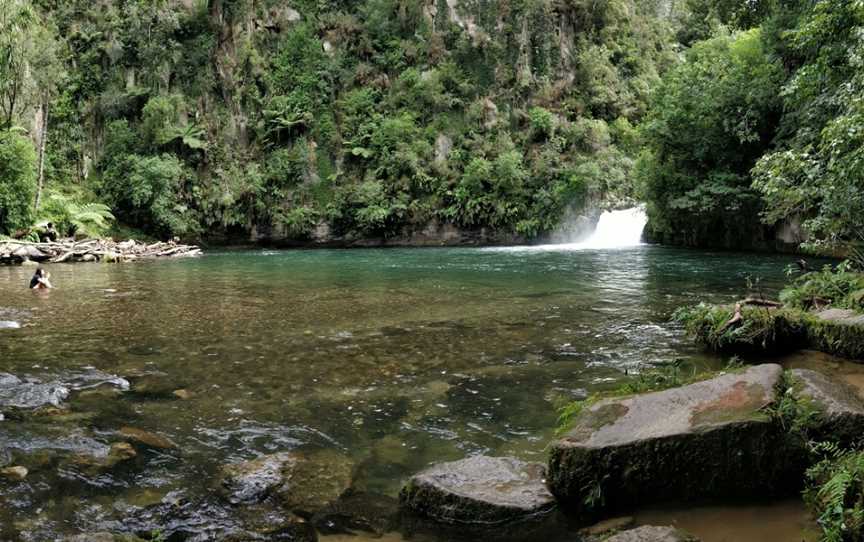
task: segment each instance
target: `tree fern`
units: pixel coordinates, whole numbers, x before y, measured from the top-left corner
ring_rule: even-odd
[[[115,218],[111,212],[109,207],[100,203],[94,203],[80,204],[72,203],[69,207],[69,220],[76,233],[78,233],[88,236],[97,236],[103,234],[108,228]]]

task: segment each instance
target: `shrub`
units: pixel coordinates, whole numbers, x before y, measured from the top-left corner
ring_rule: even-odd
[[[553,134],[555,127],[555,118],[553,114],[547,110],[541,107],[532,107],[529,112],[532,137],[536,140],[544,140],[550,138]]]

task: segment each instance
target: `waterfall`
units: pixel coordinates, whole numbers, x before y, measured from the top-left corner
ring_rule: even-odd
[[[585,241],[577,242],[517,247],[496,247],[484,249],[490,251],[512,251],[516,252],[531,251],[568,251],[612,249],[632,247],[642,245],[641,238],[647,222],[647,217],[643,205],[628,209],[603,212],[593,233]]]
[[[596,249],[629,247],[641,244],[642,234],[647,223],[647,217],[643,207],[635,207],[628,209],[604,212],[600,218],[594,233],[583,242],[570,245],[574,248],[589,248]]]

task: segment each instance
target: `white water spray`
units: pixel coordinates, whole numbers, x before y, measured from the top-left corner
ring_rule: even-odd
[[[635,208],[613,211],[606,211],[601,216],[594,233],[584,242],[570,245],[574,247],[600,249],[629,247],[640,245],[643,232],[647,222],[647,216],[643,207],[633,207]]]
[[[491,248],[484,250],[497,251],[570,251],[616,249],[638,246],[642,244],[641,240],[643,232],[647,223],[647,216],[643,206],[633,208],[602,213],[595,230],[588,238],[581,242],[542,245],[522,247]]]

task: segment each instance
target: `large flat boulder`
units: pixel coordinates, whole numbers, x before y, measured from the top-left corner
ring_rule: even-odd
[[[828,309],[818,313],[808,320],[808,339],[813,348],[836,355],[855,360],[864,360],[864,314],[845,309]]]
[[[584,410],[566,436],[552,445],[548,474],[550,490],[567,509],[588,514],[663,500],[770,495],[788,491],[791,480],[800,480],[800,476],[788,476],[801,470],[796,453],[781,445],[784,439],[764,408],[775,401],[783,369],[777,364],[765,364],[682,387],[649,394],[604,400]]]
[[[864,327],[864,315],[848,309],[828,309],[817,313],[817,319],[824,321],[835,322],[839,324],[853,326],[859,326]]]
[[[441,523],[486,526],[538,518],[552,511],[555,507],[555,502],[545,483],[545,468],[543,464],[526,462],[513,458],[477,456],[453,462],[436,464],[412,477],[400,493],[400,502],[403,508],[421,516]]]
[[[854,387],[816,371],[805,369],[793,369],[791,373],[798,388],[795,392],[802,398],[809,401],[817,414],[817,418],[809,429],[814,433],[812,437],[817,440],[830,439],[844,446],[848,446],[857,443],[864,434],[864,402]]]

